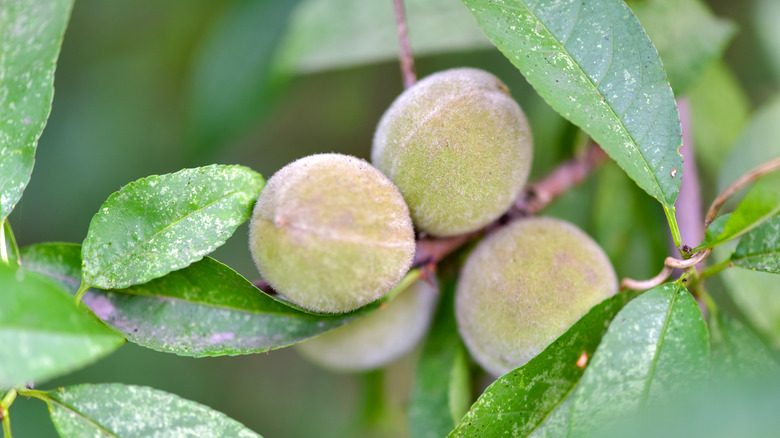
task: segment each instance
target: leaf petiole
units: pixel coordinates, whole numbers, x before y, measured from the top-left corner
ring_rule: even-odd
[[[0,421],[3,425],[4,436],[7,438],[12,438],[10,421],[9,408],[13,403],[17,395],[17,391],[12,389],[5,395],[0,403]]]
[[[664,211],[666,215],[670,228],[675,245],[679,249],[682,245],[681,236],[680,231],[678,226],[674,207],[670,207],[664,206]]]
[[[707,278],[720,272],[727,268],[732,266],[732,262],[730,258],[714,265],[708,267],[701,271],[700,276],[701,279]]]
[[[82,282],[76,294],[74,299],[76,306],[80,303],[82,298],[84,294],[90,287],[91,286],[83,281]]]
[[[6,246],[5,227],[5,218],[0,223],[0,259],[3,263],[8,264],[9,260],[8,259],[8,255]]]

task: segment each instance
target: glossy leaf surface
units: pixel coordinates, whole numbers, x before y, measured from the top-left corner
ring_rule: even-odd
[[[195,402],[152,388],[114,383],[112,384],[87,384],[65,387],[47,393],[51,417],[61,437],[117,437],[126,438],[159,437],[198,437],[215,436],[250,438],[256,438],[260,436],[222,413]]]
[[[129,341],[155,350],[196,357],[255,353],[288,346],[342,325],[380,306],[381,300],[349,314],[337,315],[319,315],[304,311],[264,293],[243,277],[225,265],[207,257],[191,266],[143,284],[124,289],[108,291],[92,289],[85,294],[83,300],[103,321],[125,335]],[[79,245],[70,244],[41,244],[23,248],[23,261],[33,269],[51,276],[69,287],[72,293],[78,288],[80,273],[78,262]]]
[[[780,216],[775,216],[745,235],[740,241],[731,257],[732,262],[736,265],[745,268],[760,271],[776,273],[780,273]]]
[[[615,315],[637,294],[629,292],[619,294],[604,301],[592,309],[560,337],[527,364],[504,375],[487,388],[449,437],[499,436],[506,431],[512,431],[512,436],[527,436],[534,432],[567,398],[579,381],[584,371],[585,364],[578,362],[584,354],[586,359],[592,356]]]
[[[780,172],[774,172],[760,178],[753,186],[739,205],[727,218],[718,222],[714,221],[708,228],[704,241],[698,248],[709,248],[743,235],[779,213],[780,213]]]
[[[634,15],[621,0],[565,1],[491,0],[464,0],[489,38],[521,72],[547,102],[565,117],[584,130],[647,192],[656,199],[668,210],[672,210],[681,184],[682,158],[678,151],[682,143],[680,120],[673,94],[657,52]]]
[[[72,0],[5,0],[0,7],[0,221],[6,218],[19,200],[31,177],[37,144],[50,112],[54,91],[54,74],[61,44],[72,6]]]
[[[251,209],[264,185],[262,177],[250,169],[240,166],[211,165],[163,175],[155,175],[132,182],[110,196],[93,218],[82,248],[83,279],[86,284],[108,289],[143,283],[189,265],[223,244],[236,228],[251,216]]]
[[[614,319],[574,392],[570,396],[571,402],[565,403],[561,413],[551,415],[536,436],[582,436],[633,413],[647,406],[661,404],[674,394],[700,382],[708,376],[709,342],[707,330],[696,302],[686,290],[677,284],[667,283],[648,291],[625,306]],[[563,433],[549,433],[552,429]]]

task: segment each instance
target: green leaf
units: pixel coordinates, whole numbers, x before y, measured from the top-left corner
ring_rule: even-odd
[[[83,280],[86,284],[103,288],[120,288],[143,283],[189,265],[223,244],[236,228],[251,216],[251,210],[264,184],[262,177],[250,169],[240,166],[212,165],[163,175],[155,175],[132,182],[110,196],[92,220],[82,249],[83,269]]]
[[[682,172],[682,156],[677,152],[682,143],[680,120],[673,94],[656,51],[634,16],[622,0],[563,1],[555,0],[528,1],[522,0],[464,0],[489,38],[525,76],[528,81],[551,106],[590,135],[628,174],[642,188],[671,212],[679,190]]]
[[[775,216],[745,235],[740,241],[730,259],[736,265],[745,268],[760,271],[776,273],[780,273],[780,216]]]
[[[59,283],[66,290],[73,294],[78,290],[82,276],[81,271],[81,245],[72,243],[54,242],[46,242],[23,247],[20,252],[23,265],[25,269],[45,275]]]
[[[631,3],[631,7],[657,49],[662,60],[673,89],[677,95],[683,94],[700,79],[705,69],[715,60],[720,57],[736,30],[731,21],[720,19],[713,15],[706,5],[699,0],[645,0]]]
[[[280,63],[287,70],[300,73],[306,73],[397,59],[399,53],[397,30],[392,2],[369,2],[361,0],[306,0],[300,4],[293,14],[288,32],[280,49]],[[404,4],[408,24],[410,43],[416,56],[460,50],[489,48],[490,44],[467,11],[455,0],[406,0]]]
[[[71,297],[55,283],[37,273],[0,264],[0,388],[20,387],[30,381],[40,382],[78,369],[112,352],[124,342],[123,338],[97,321],[75,305]]]
[[[734,212],[729,215],[727,220],[723,220],[714,227],[715,221],[708,228],[704,242],[696,249],[710,248],[740,236],[752,230],[770,218],[780,213],[780,172],[775,172],[759,179],[750,190]],[[715,235],[715,231],[721,232]]]
[[[512,436],[527,436],[534,432],[567,398],[579,381],[584,371],[584,366],[577,366],[581,355],[592,356],[613,318],[637,293],[630,292],[618,294],[593,307],[590,311],[541,353],[525,365],[506,374],[487,388],[449,437],[501,436],[504,431],[512,431]]]
[[[272,1],[245,0],[230,3],[203,37],[203,42],[198,49],[189,83],[189,143],[193,145],[191,160],[212,156],[217,149],[226,145],[240,136],[270,110],[278,95],[283,91],[287,75],[275,71],[272,61],[290,14],[298,0]]]
[[[111,384],[85,384],[61,388],[45,393],[44,397],[49,406],[51,418],[57,430],[62,437],[158,437],[259,437],[259,435],[224,414],[201,404],[153,388],[113,383]]]
[[[645,407],[659,404],[706,378],[709,370],[709,342],[707,330],[700,311],[693,297],[680,285],[668,283],[652,289],[629,303],[615,317],[573,394],[568,415],[554,417],[560,422],[551,426],[566,427],[568,437],[581,436]]]
[[[776,95],[766,104],[759,109],[753,116],[749,124],[742,133],[737,142],[724,162],[717,179],[717,190],[720,191],[739,177],[760,164],[780,156],[780,123],[776,122],[780,119],[780,95]]]
[[[155,350],[196,357],[256,353],[284,347],[304,340],[340,326],[381,306],[384,299],[348,314],[338,315],[319,315],[298,309],[264,293],[247,280],[228,267],[213,259],[207,257],[188,267],[144,284],[120,290],[107,291],[90,289],[82,299],[103,321],[125,335],[129,341]],[[31,269],[51,276],[65,285],[73,292],[77,289],[81,275],[78,258],[79,245],[54,243],[34,245],[22,250],[23,263]]]
[[[19,200],[31,176],[37,144],[51,110],[54,88],[54,74],[62,40],[72,6],[72,0],[8,0],[0,4],[0,122],[0,194],[0,222],[6,218]]]
[[[711,338],[711,343],[713,378],[717,380],[726,377],[735,377],[765,375],[772,373],[780,375],[780,364],[772,357],[772,353],[755,334],[736,319],[720,312],[710,314],[709,323]]]
[[[470,367],[468,355],[458,333],[454,312],[454,298],[455,278],[441,279],[443,296],[429,335],[425,342],[413,383],[411,400],[408,411],[409,433],[412,438],[431,438],[445,436],[459,422],[472,400],[470,382]]]

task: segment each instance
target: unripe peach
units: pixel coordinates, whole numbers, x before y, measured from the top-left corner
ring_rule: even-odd
[[[304,357],[324,367],[339,371],[358,371],[371,369],[387,365],[412,350],[422,339],[427,331],[433,316],[438,296],[437,289],[423,280],[418,280],[393,299],[385,306],[358,320],[297,345],[297,349]]]
[[[456,316],[460,334],[472,355],[483,368],[497,376],[526,363],[562,334],[593,306],[616,293],[618,286],[615,272],[603,250],[587,235],[574,225],[558,219],[546,218],[530,218],[512,223],[488,236],[470,254],[462,270],[456,292]]]
[[[512,99],[506,86],[491,73],[471,68],[458,68],[437,73],[423,79],[400,95],[382,117],[375,133],[372,152],[372,163],[397,185],[409,206],[414,223],[421,230],[439,236],[455,235],[479,229],[502,215],[517,197],[526,182],[532,159],[532,136],[525,116],[518,104]]]
[[[300,159],[289,164],[272,176],[257,201],[250,224],[250,250],[262,277],[280,294],[299,306],[316,312],[339,313],[356,309],[381,297],[397,284],[410,267],[415,249],[414,234],[408,208],[395,186],[379,171],[363,160],[340,154],[319,154]]]

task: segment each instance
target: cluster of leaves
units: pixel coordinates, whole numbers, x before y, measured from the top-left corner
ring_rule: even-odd
[[[6,221],[31,177],[36,145],[51,107],[56,60],[72,5],[70,0],[7,1],[0,10],[1,105],[0,152],[0,389],[9,390],[1,401],[3,424],[9,434],[8,408],[17,394],[44,400],[62,437],[107,433],[116,436],[144,436],[163,431],[172,434],[258,436],[237,422],[196,403],[150,388],[116,384],[71,386],[47,392],[26,387],[71,372],[113,352],[126,341],[159,351],[195,357],[259,353],[295,344],[374,311],[394,295],[345,315],[317,315],[260,292],[250,281],[208,255],[248,219],[265,180],[257,173],[243,166],[213,165],[140,179],[112,194],[95,214],[83,244],[45,243],[18,248]],[[709,298],[702,279],[732,266],[774,274],[780,274],[780,178],[772,174],[757,181],[734,211],[713,221],[697,251],[740,240],[722,262],[700,273],[690,270],[679,279],[640,293],[623,292],[595,307],[531,362],[499,378],[471,405],[472,368],[456,329],[451,305],[455,276],[442,273],[443,301],[420,358],[409,411],[409,429],[412,436],[576,436],[620,433],[622,420],[642,411],[661,415],[667,401],[680,395],[706,393],[711,382],[724,376],[780,372],[770,350],[742,323],[719,310]],[[571,1],[467,0],[450,21],[464,41],[430,38],[426,52],[486,45],[486,38],[502,51],[550,106],[593,138],[638,186],[663,206],[676,244],[682,243],[674,211],[684,169],[681,155],[682,131],[675,97],[689,90],[719,56],[734,30],[729,23],[716,19],[696,0],[653,0],[630,2],[633,11],[620,0]],[[263,65],[266,88],[258,87],[262,103],[284,80],[285,72],[314,70],[396,55],[394,36],[380,36],[351,51],[321,49],[355,41],[356,29],[327,27],[344,21],[320,18],[343,9],[312,0],[297,8],[293,28],[278,55],[278,71]],[[771,135],[780,107],[775,102],[760,113],[732,151],[733,165],[720,174],[722,187],[756,164],[780,155],[780,135]],[[207,131],[193,134],[205,142],[219,142],[249,120],[225,120],[218,115],[231,93],[202,86],[194,105],[193,124]],[[241,13],[250,3],[242,3],[226,14],[214,41],[233,45],[232,22],[253,14]],[[420,1],[409,1],[410,25],[433,16]],[[293,6],[269,2],[262,6],[271,17],[287,16]],[[482,30],[469,34],[458,26],[469,10]],[[203,77],[220,53],[218,46],[204,52]],[[690,290],[709,305],[709,322],[705,320]],[[693,17],[707,25],[694,29],[680,22]],[[449,34],[433,24],[418,25],[439,35]],[[367,2],[349,2],[357,15]],[[356,19],[354,26],[382,27]],[[257,106],[245,110],[249,116],[263,110]],[[756,421],[754,427],[778,427]],[[275,51],[273,40],[262,50]],[[730,280],[741,291],[742,281]]]

